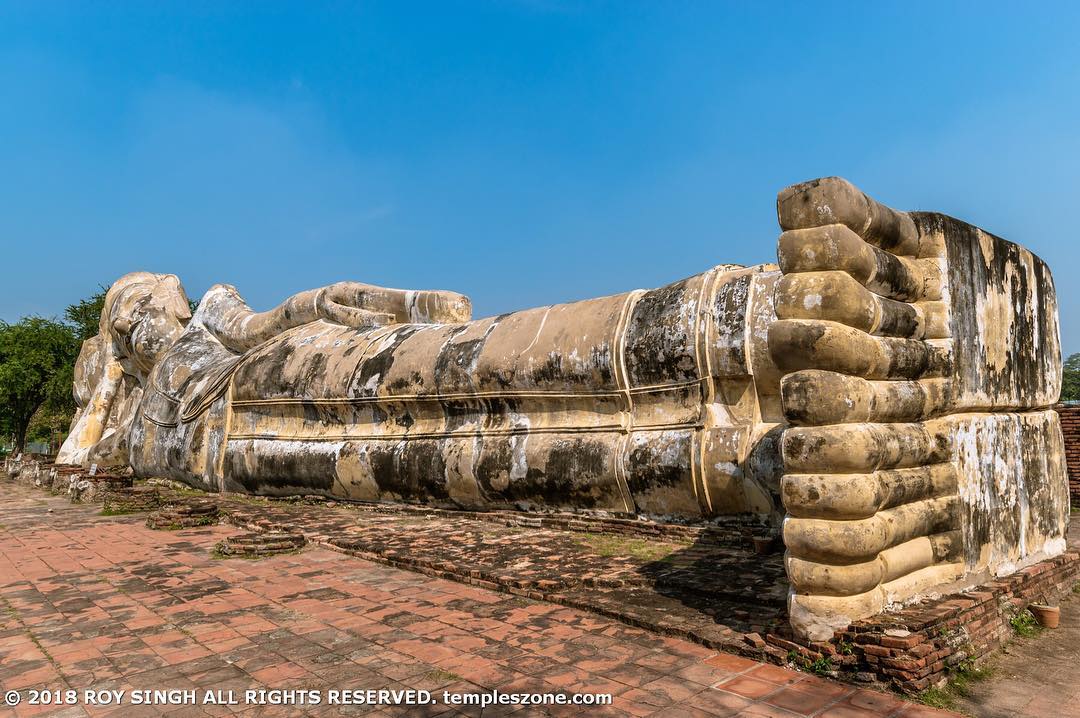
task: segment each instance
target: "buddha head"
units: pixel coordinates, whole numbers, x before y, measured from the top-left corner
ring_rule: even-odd
[[[191,316],[190,304],[177,275],[142,272],[134,272],[123,276],[112,285],[106,295],[99,328],[101,336],[112,344],[113,353],[128,374],[146,376],[164,352],[176,342]]]

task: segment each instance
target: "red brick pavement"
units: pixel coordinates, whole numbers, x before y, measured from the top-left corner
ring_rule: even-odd
[[[657,635],[581,611],[528,600],[380,565],[318,548],[257,561],[214,559],[209,552],[216,541],[238,530],[224,525],[166,533],[145,528],[142,517],[99,517],[97,507],[75,505],[10,482],[1,483],[0,496],[0,688],[26,694],[28,689],[214,689],[242,694],[246,689],[424,689],[434,692],[573,692],[612,693],[613,707],[487,708],[482,716],[514,715],[707,716],[903,716],[908,717],[949,715],[874,692],[708,650],[696,644]],[[251,706],[32,707],[22,703],[12,715],[286,715],[481,715],[479,708],[427,707]]]

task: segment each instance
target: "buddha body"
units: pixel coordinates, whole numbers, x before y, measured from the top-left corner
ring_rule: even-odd
[[[721,266],[663,288],[468,320],[468,299],[450,292],[392,290],[345,283],[332,290],[354,314],[319,312],[318,289],[295,296],[274,312],[254,314],[231,287],[215,286],[203,297],[193,318],[169,317],[170,341],[156,343],[148,360],[126,363],[153,366],[122,395],[121,418],[103,423],[117,427],[75,460],[131,465],[138,475],[171,477],[205,489],[271,494],[321,494],[345,499],[419,501],[462,508],[577,509],[685,518],[747,512],[775,514],[781,469],[773,429],[779,419],[778,380],[765,341],[777,268]],[[138,275],[146,292],[176,292],[167,306],[187,306],[177,279],[171,276]],[[772,372],[758,389],[753,363]],[[131,286],[130,274],[115,286]],[[155,320],[135,319],[132,328]]]

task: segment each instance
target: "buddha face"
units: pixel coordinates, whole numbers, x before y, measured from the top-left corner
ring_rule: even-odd
[[[110,336],[118,358],[126,373],[145,377],[167,349],[176,342],[191,316],[187,297],[176,275],[140,273],[126,275],[114,284],[107,294],[101,329]]]

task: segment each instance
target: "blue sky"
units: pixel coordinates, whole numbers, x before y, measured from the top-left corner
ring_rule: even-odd
[[[1071,280],[1080,256],[1073,223],[1080,194],[1080,3],[581,3],[537,0],[493,3],[0,3],[0,267],[0,319],[13,320],[30,313],[51,315],[127,271],[177,272],[194,299],[215,282],[233,283],[257,310],[269,308],[292,292],[348,278],[392,286],[452,288],[472,296],[477,316],[667,283],[723,262],[761,263],[775,258],[775,193],[787,184],[821,175],[842,175],[893,207],[944,211],[1026,245],[1050,263],[1059,286],[1065,351],[1080,351],[1080,291]]]

